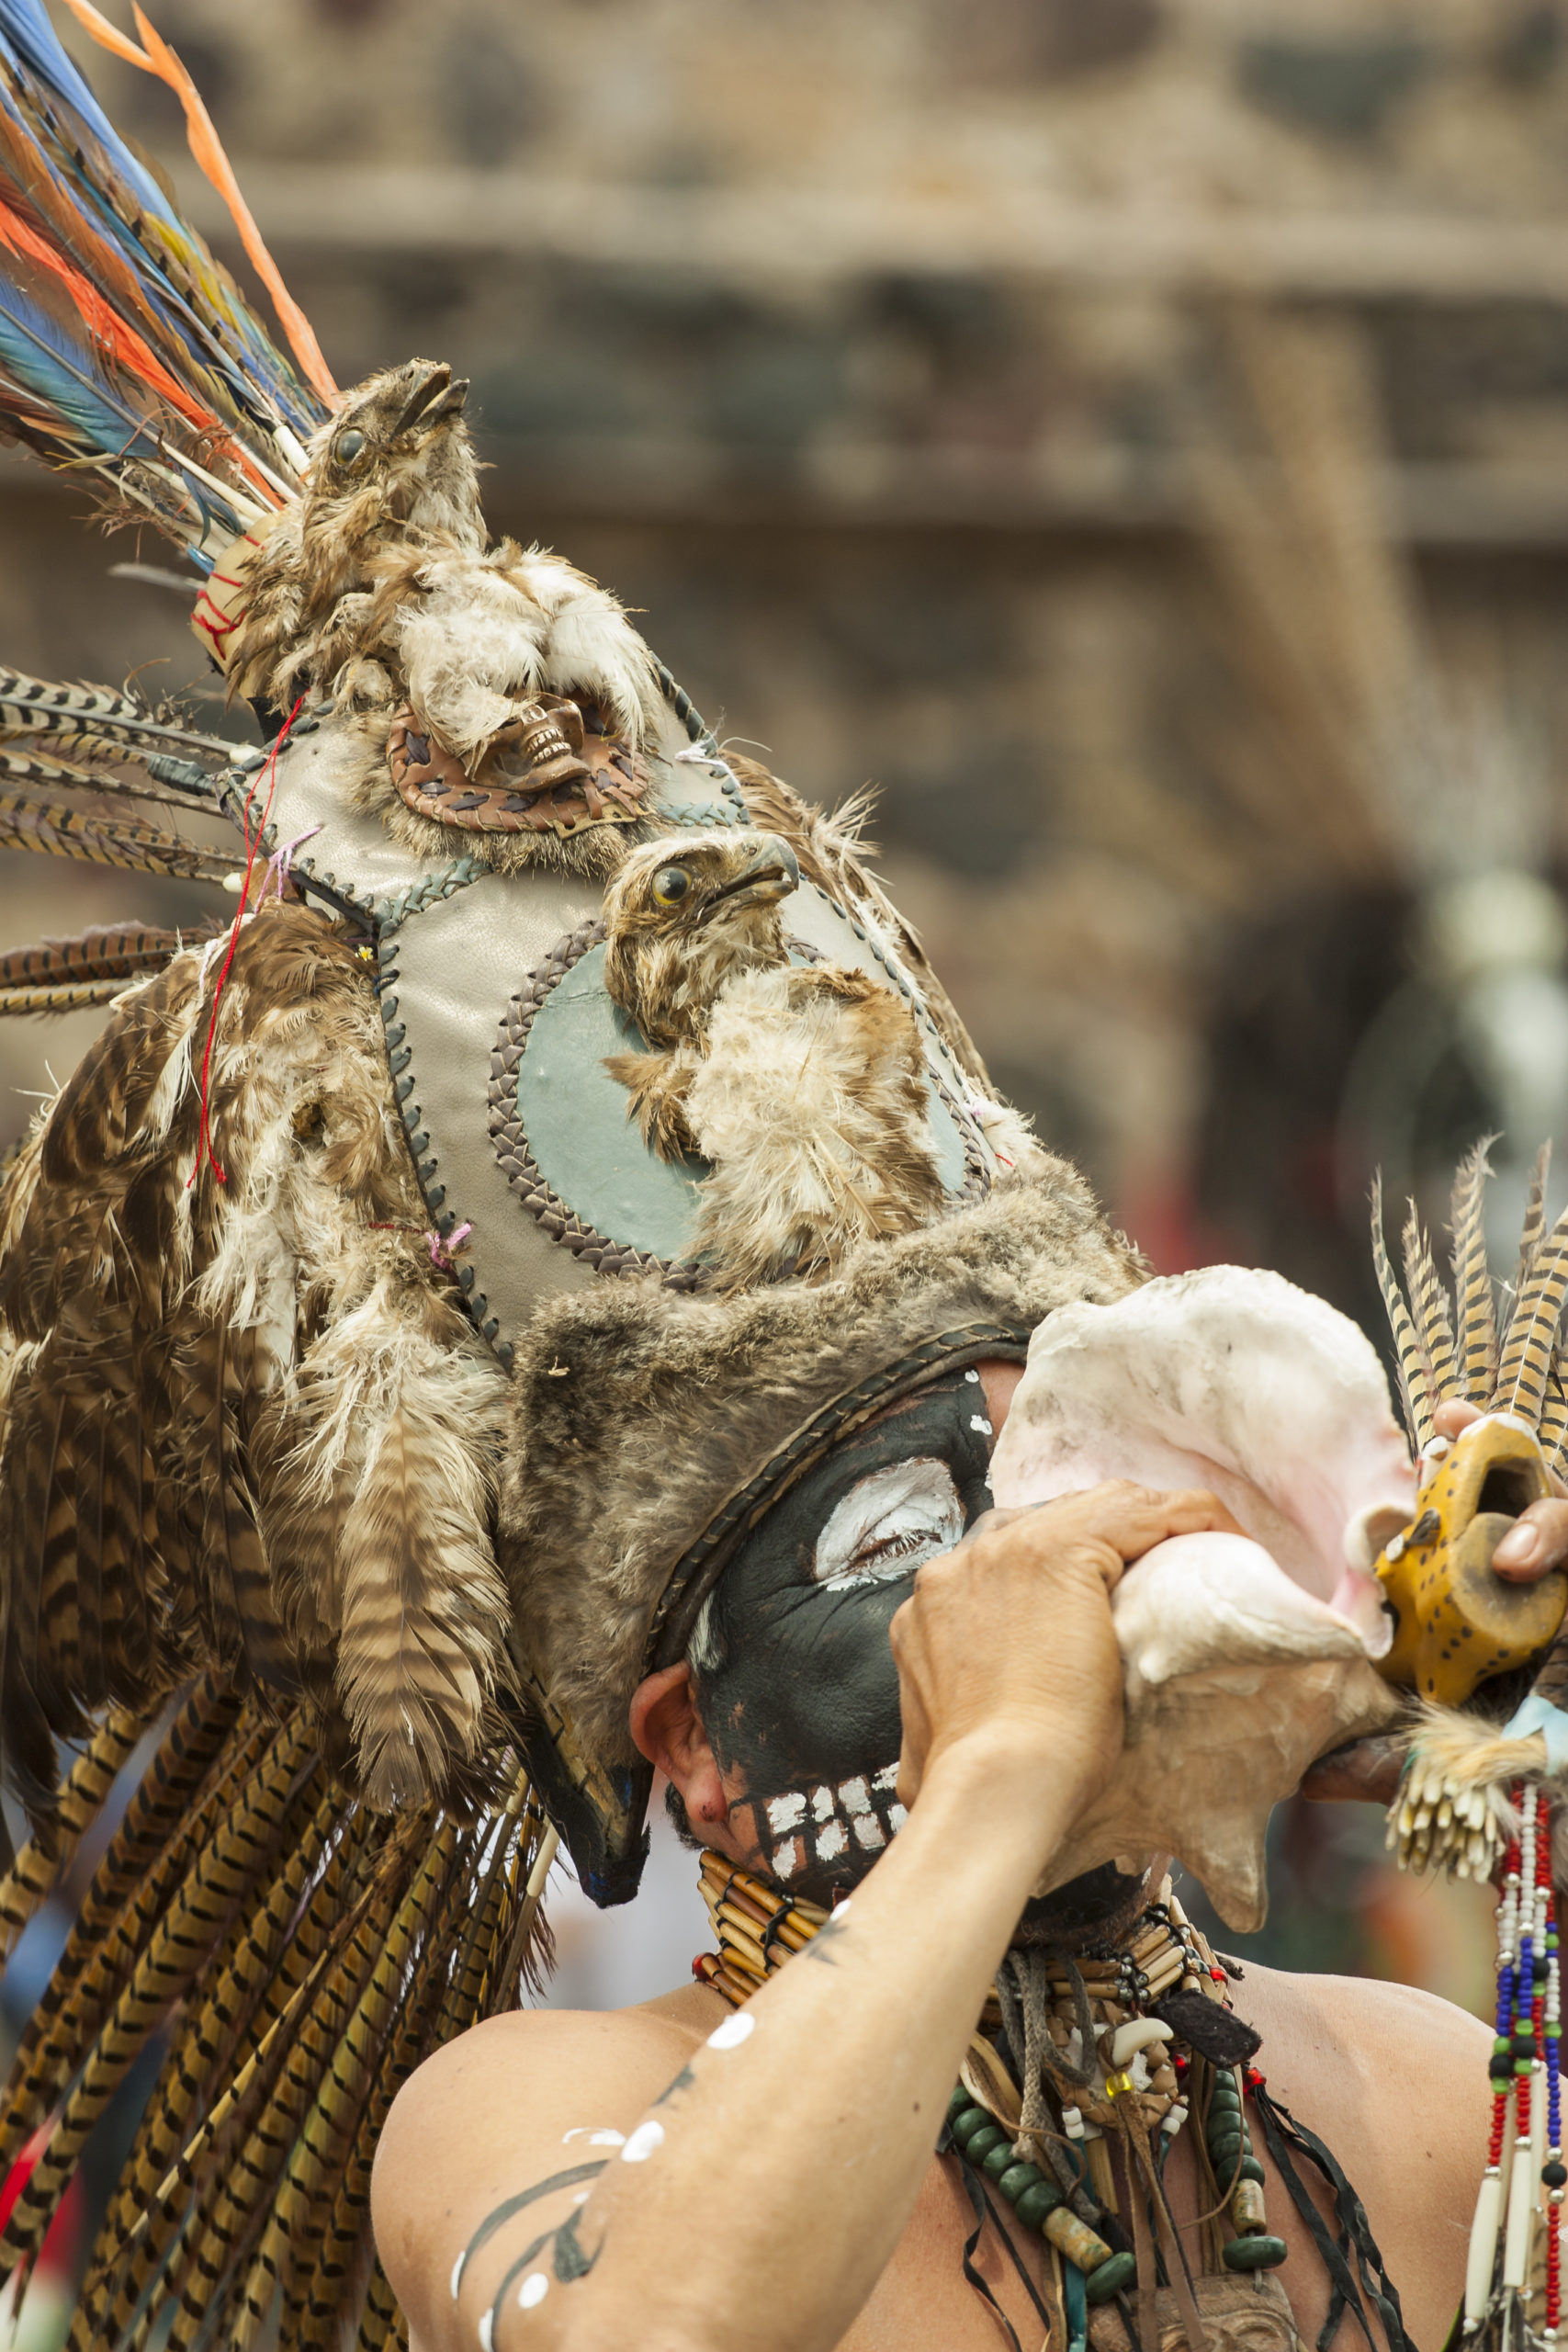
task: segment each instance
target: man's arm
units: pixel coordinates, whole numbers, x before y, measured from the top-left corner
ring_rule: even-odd
[[[636,2342],[641,2352],[830,2352],[856,2315],[896,2247],[922,2182],[968,2036],[1022,1906],[1119,1747],[1122,1676],[1106,1598],[1125,1563],[1169,1534],[1230,1523],[1212,1497],[1158,1497],[1118,1486],[985,1524],[952,1554],[926,1567],[893,1629],[906,1733],[899,1786],[910,1820],[855,1894],[805,1952],[693,2054],[672,2028],[648,2016],[527,2021],[538,2075],[487,2067],[482,2029],[423,2067],[395,2104],[375,2175],[377,2241],[423,2352],[471,2347],[499,2296],[493,2352]],[[660,2060],[670,2072],[619,2145],[594,2144],[594,2128],[622,2130]],[[455,2263],[489,2216],[513,2208],[461,2266],[451,2295]]]

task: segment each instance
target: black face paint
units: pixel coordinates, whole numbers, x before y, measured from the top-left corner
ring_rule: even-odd
[[[863,1875],[904,1816],[892,1793],[901,1737],[897,1682],[886,1631],[923,1561],[949,1550],[991,1503],[987,1476],[992,1433],[977,1374],[963,1371],[943,1376],[849,1439],[776,1504],[741,1546],[721,1581],[694,1642],[695,1701],[722,1769],[743,1780],[761,1855],[771,1874],[811,1899],[823,1902]]]
[[[733,1810],[743,1835],[750,1818],[761,1867],[792,1892],[826,1904],[863,1879],[905,1816],[893,1793],[901,1738],[898,1685],[887,1630],[923,1561],[949,1550],[992,1504],[987,1472],[994,1439],[978,1375],[971,1370],[947,1374],[851,1437],[777,1502],[735,1554],[700,1622],[693,1645],[694,1700],[721,1768],[747,1792]],[[1140,1909],[1144,1884],[1108,1864],[1028,1905],[1017,1940],[1074,1950],[1091,1944]]]

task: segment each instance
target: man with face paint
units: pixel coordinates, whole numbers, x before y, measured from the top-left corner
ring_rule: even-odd
[[[515,2012],[478,2029],[423,2068],[395,2106],[377,2163],[377,2237],[419,2348],[637,2346],[644,2352],[829,2352],[1038,2343],[1038,2241],[1003,2210],[980,2237],[953,2156],[933,2154],[962,2052],[1007,1947],[1021,1938],[1069,1951],[1115,1939],[1158,1878],[1106,1867],[1037,1902],[1032,1893],[1121,1746],[1121,1671],[1107,1600],[1125,1566],[1170,1535],[1234,1524],[1214,1497],[1109,1486],[1024,1512],[987,1514],[987,1461],[1020,1374],[1017,1364],[984,1360],[953,1369],[856,1431],[778,1498],[739,1546],[697,1620],[683,1660],[645,1677],[631,1704],[637,1747],[663,1771],[694,1838],[766,1877],[837,1908],[821,1934],[736,2013],[702,1983],[615,2017]],[[1403,2329],[1374,2311],[1368,2339],[1382,2352],[1444,2342],[1461,2293],[1472,2195],[1488,2124],[1483,2028],[1430,1996],[1368,1982],[1289,1978],[1249,1965],[1243,1992],[1274,2096],[1298,2110],[1359,2184],[1388,2272],[1404,2289]],[[1301,2338],[1325,2343],[1332,2288],[1312,2229],[1266,2156],[1268,2210],[1290,2253],[1280,2274]],[[1188,2134],[1165,2166],[1169,2205],[1194,2256],[1201,2204]],[[1561,1503],[1533,1513],[1531,1576],[1567,1552]],[[1334,2219],[1327,2188],[1307,2190],[1321,2222]]]

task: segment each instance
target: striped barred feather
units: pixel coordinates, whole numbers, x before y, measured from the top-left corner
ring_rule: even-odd
[[[1443,1402],[1461,1394],[1450,1304],[1433,1258],[1429,1240],[1422,1230],[1415,1204],[1410,1202],[1402,1240],[1406,1285],[1422,1356],[1429,1375],[1435,1402]]]
[[[186,944],[205,935],[208,926],[198,926],[191,933],[130,923],[95,927],[73,938],[54,939],[0,954],[0,989],[6,989],[53,983],[114,981],[120,985],[144,972],[159,969]]]
[[[150,2039],[172,2024],[162,2066],[92,2252],[70,2334],[70,2352],[135,2351],[166,2336],[169,2352],[256,2352],[280,2303],[282,2352],[335,2352],[349,2341],[382,2352],[408,2335],[375,2256],[369,2227],[370,2164],[393,2097],[423,2056],[480,2018],[512,2006],[549,1954],[536,1896],[554,1842],[522,1771],[507,1761],[502,1799],[468,1821],[431,1804],[391,1817],[372,1814],[333,1780],[301,1707],[274,1720],[210,1675],[192,1690],[174,1716],[96,1871],[54,1987],[8,2086],[6,2121],[13,2143],[49,2123],[49,2136],[0,2240],[0,2270],[27,2264],[64,2198],[90,2128]],[[141,1729],[121,1713],[73,1766],[56,1799],[61,1865],[86,1834]],[[41,1899],[49,1867],[34,1845],[0,1886],[0,1921]]]
[[[1497,1380],[1491,1402],[1495,1409],[1508,1410],[1536,1423],[1547,1406],[1553,1358],[1557,1349],[1564,1302],[1568,1293],[1568,1213],[1566,1209],[1535,1250],[1531,1271],[1517,1297],[1504,1344]]]
[[[70,760],[26,747],[0,743],[0,774],[20,782],[50,783],[104,797],[149,802],[187,810],[199,806],[190,791],[147,777],[107,773],[85,763],[81,758]],[[112,755],[123,762],[128,755],[116,750]]]
[[[25,1844],[0,1882],[0,1964],[9,1957],[21,1932],[63,1875],[142,1734],[143,1724],[135,1713],[112,1708],[73,1764],[61,1789],[52,1835],[36,1837]]]
[[[38,798],[24,789],[0,789],[0,847],[28,851],[171,877],[222,884],[236,869],[236,854],[203,851],[165,831],[130,818],[110,817]]]
[[[234,747],[221,738],[200,732],[175,718],[160,718],[128,694],[108,687],[39,680],[17,671],[0,668],[0,741],[21,736],[48,739],[65,745],[125,746],[153,752],[161,746],[228,763]]]
[[[1515,1280],[1516,1298],[1528,1282],[1545,1226],[1545,1195],[1552,1148],[1550,1138],[1540,1146],[1529,1186],[1520,1239],[1518,1261]]]
[[[60,1012],[109,1006],[130,983],[123,979],[100,979],[0,989],[0,1017]]]
[[[214,1810],[215,1777],[223,1773],[234,1740],[258,1736],[250,1714],[231,1692],[214,1693],[209,1680],[203,1680],[173,1725],[97,1870],[62,1955],[23,2030],[0,2108],[0,2174],[10,2166],[24,2143],[42,2125],[119,1986],[125,1981]]]
[[[1451,1204],[1452,1263],[1458,1317],[1458,1342],[1464,1395],[1470,1401],[1484,1406],[1491,1393],[1498,1369],[1498,1342],[1492,1282],[1487,1258],[1483,1215],[1484,1189],[1490,1171],[1488,1153],[1495,1136],[1480,1140],[1461,1165],[1455,1179]]]
[[[1436,1404],[1461,1395],[1485,1408],[1513,1412],[1537,1427],[1549,1463],[1568,1453],[1568,1385],[1562,1342],[1562,1320],[1568,1292],[1568,1210],[1547,1233],[1543,1207],[1551,1146],[1543,1145],[1537,1159],[1525,1210],[1516,1288],[1501,1335],[1485,1250],[1484,1197],[1491,1137],[1476,1144],[1456,1173],[1452,1200],[1453,1264],[1458,1312],[1458,1351],[1446,1293],[1412,1203],[1402,1239],[1409,1306],[1385,1246],[1381,1174],[1372,1186],[1371,1239],[1374,1268],[1393,1337],[1406,1425],[1418,1453],[1433,1436]]]
[[[1406,1426],[1414,1449],[1419,1453],[1434,1435],[1432,1383],[1404,1295],[1389,1258],[1384,1227],[1382,1170],[1374,1175],[1371,1203],[1371,1240],[1374,1267],[1394,1343],[1398,1377]]]
[[[1540,1426],[1540,1443],[1549,1466],[1561,1476],[1564,1469],[1564,1441],[1568,1436],[1568,1382],[1565,1377],[1561,1331],[1553,1352]]]

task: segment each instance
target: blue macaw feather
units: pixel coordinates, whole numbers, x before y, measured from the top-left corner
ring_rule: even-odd
[[[101,333],[83,321],[68,283],[42,262],[0,241],[0,407],[38,454],[68,469],[95,458],[105,474],[152,458],[184,481],[191,504],[185,514],[172,487],[163,526],[187,542],[239,532],[249,514],[284,493],[294,474],[277,436],[307,439],[328,413],[317,393],[299,378],[231,278],[120,137],[61,44],[39,0],[0,0],[0,198],[66,267],[90,285],[115,322],[112,351],[101,347]],[[181,453],[237,484],[232,509],[211,481],[194,478]],[[244,471],[237,447],[265,469],[259,481]],[[169,379],[190,413],[177,407]],[[165,371],[159,381],[147,355]]]
[[[0,280],[0,359],[27,394],[58,418],[66,433],[75,435],[90,452],[113,456],[123,463],[150,458],[181,474],[192,503],[191,537],[202,537],[209,521],[234,534],[243,526],[233,509],[220,506],[209,486],[193,481],[180,466],[177,450],[166,445],[106,375],[90,336],[77,336],[15,279]]]

